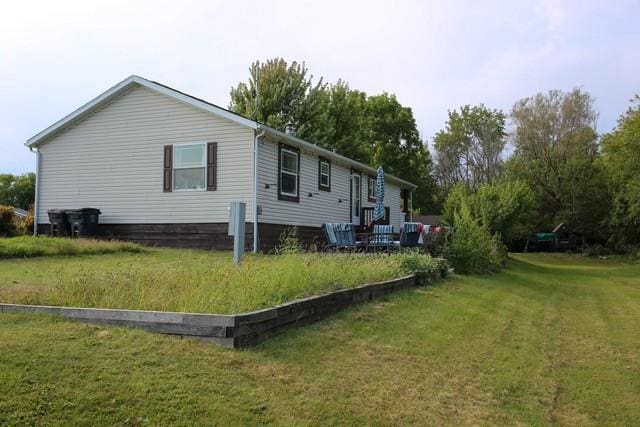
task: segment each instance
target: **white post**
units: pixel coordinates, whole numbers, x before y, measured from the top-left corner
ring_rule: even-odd
[[[228,232],[229,236],[234,236],[234,241],[233,260],[234,264],[238,264],[240,261],[244,252],[245,246],[245,228],[246,204],[242,202],[234,201],[230,203],[229,227]]]
[[[40,207],[39,199],[40,175],[40,152],[38,147],[35,152],[36,154],[36,180],[35,184],[34,207],[34,222],[33,235],[36,236],[38,235],[38,212]]]

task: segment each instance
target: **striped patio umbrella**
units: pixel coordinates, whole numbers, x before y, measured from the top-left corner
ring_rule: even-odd
[[[377,171],[376,186],[376,202],[373,214],[373,220],[377,221],[385,218],[384,195],[384,172],[382,167],[378,167]]]

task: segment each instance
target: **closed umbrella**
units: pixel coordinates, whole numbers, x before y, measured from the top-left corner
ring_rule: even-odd
[[[385,215],[384,198],[384,172],[382,167],[378,167],[377,171],[376,186],[376,202],[373,214],[373,220],[376,221],[384,219]]]

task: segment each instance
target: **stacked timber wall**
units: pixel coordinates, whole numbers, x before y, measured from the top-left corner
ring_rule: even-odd
[[[416,286],[415,275],[373,284],[369,284],[303,299],[270,308],[247,313],[228,315],[125,310],[42,306],[7,304],[0,304],[0,312],[36,313],[58,315],[80,321],[140,328],[153,332],[204,340],[228,347],[244,347],[256,344],[276,334],[292,327],[310,323],[327,317],[349,306],[404,289]]]

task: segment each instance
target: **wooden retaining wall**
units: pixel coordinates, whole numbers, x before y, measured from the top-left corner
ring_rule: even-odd
[[[298,300],[270,308],[246,313],[229,315],[167,312],[132,310],[81,308],[8,304],[0,304],[0,312],[9,313],[36,313],[58,315],[78,321],[140,328],[153,332],[204,340],[228,347],[245,347],[255,344],[289,328],[313,322],[327,317],[351,305],[366,301],[403,289],[414,287],[416,283],[415,276],[407,276],[398,279],[346,289]]]

